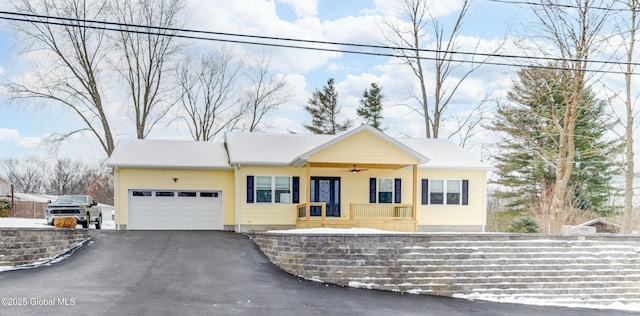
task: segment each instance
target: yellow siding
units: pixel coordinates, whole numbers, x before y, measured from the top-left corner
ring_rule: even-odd
[[[157,189],[178,190],[182,189],[189,190],[209,190],[222,191],[224,218],[224,225],[235,225],[235,185],[234,172],[231,170],[183,170],[161,169],[137,169],[119,168],[115,170],[115,175],[114,179],[116,188],[114,202],[116,218],[116,224],[127,224],[128,216],[128,189]],[[179,178],[175,183],[172,178]]]
[[[469,205],[461,205],[457,206],[447,205],[421,205],[421,198],[418,199],[419,206],[417,215],[418,225],[485,225],[486,219],[486,196],[485,171],[461,170],[419,170],[418,181],[422,178],[451,180],[460,179],[465,179],[469,180]],[[421,186],[417,192],[421,192]]]
[[[451,170],[427,170],[419,169],[417,197],[418,211],[417,215],[418,225],[485,225],[486,188],[485,183],[485,171]],[[254,203],[246,203],[246,175],[258,176],[260,175],[271,176],[287,175],[300,177],[300,203],[307,203],[306,168],[276,167],[242,167],[240,180],[241,184],[240,188],[241,224],[246,225],[294,225],[298,214],[294,204]],[[321,168],[311,168],[311,176],[339,177],[341,181],[341,217],[349,217],[349,203],[369,203],[369,178],[402,178],[402,204],[409,204],[413,203],[412,190],[412,171],[410,167],[398,170],[387,170],[373,169],[354,174],[345,169]],[[469,179],[469,205],[452,206],[448,205],[421,205],[421,182],[422,178],[435,179]]]
[[[290,203],[247,203],[247,176],[296,176],[300,177],[300,203],[306,202],[306,194],[307,190],[305,178],[306,172],[306,168],[280,167],[264,167],[242,166],[240,172],[239,201],[241,210],[240,217],[240,225],[295,225],[297,217],[297,213],[296,204]]]
[[[413,164],[417,162],[416,158],[395,146],[365,130],[360,132],[338,142],[311,155],[308,162],[341,163],[346,163],[363,164],[367,163],[374,164]]]

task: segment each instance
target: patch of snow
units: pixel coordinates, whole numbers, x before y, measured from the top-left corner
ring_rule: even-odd
[[[636,303],[628,304],[617,302],[607,305],[602,305],[590,304],[587,302],[579,304],[558,303],[551,300],[540,299],[538,298],[510,296],[475,293],[471,294],[455,294],[451,297],[472,300],[482,300],[503,303],[509,303],[544,306],[561,306],[579,308],[602,309],[611,309],[635,311],[640,311],[640,304]]]
[[[0,227],[5,228],[46,228],[52,226],[48,226],[45,219],[39,219],[17,218],[10,218],[0,217]]]
[[[374,283],[364,283],[356,281],[350,281],[348,285],[350,287],[358,288],[362,288],[371,289],[377,285]]]
[[[53,226],[48,226],[45,219],[14,218],[10,218],[0,217],[0,228],[52,228]],[[111,230],[115,229],[115,225],[113,220],[103,220],[102,229]],[[81,224],[76,227],[81,228]]]

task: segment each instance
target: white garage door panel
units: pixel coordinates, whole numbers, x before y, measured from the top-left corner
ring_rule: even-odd
[[[139,190],[129,190],[129,229],[136,230],[223,230],[223,224],[221,192],[209,191],[187,191],[151,190]],[[197,196],[179,196],[181,192],[184,194]],[[174,196],[161,196],[170,194]]]

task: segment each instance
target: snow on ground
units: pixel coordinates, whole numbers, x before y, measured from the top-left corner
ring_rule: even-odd
[[[502,303],[509,303],[544,306],[560,306],[578,308],[585,308],[603,310],[609,309],[633,311],[640,311],[640,304],[632,303],[634,304],[625,304],[620,302],[616,302],[609,305],[601,305],[589,304],[586,302],[583,304],[574,304],[558,303],[551,300],[546,300],[530,297],[526,298],[513,296],[503,297],[499,297],[489,294],[473,293],[475,294],[454,294],[453,297],[471,300],[481,300]]]
[[[47,225],[45,219],[39,219],[17,218],[10,218],[0,217],[0,228],[52,228],[52,226]],[[113,220],[104,220],[103,223],[102,229],[112,230],[116,228]],[[79,225],[76,227],[80,228],[83,226]],[[91,229],[95,228],[92,224]]]

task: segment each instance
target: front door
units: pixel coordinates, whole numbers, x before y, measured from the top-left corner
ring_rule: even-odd
[[[340,177],[311,177],[310,192],[311,202],[324,202],[326,205],[326,217],[340,217]],[[321,207],[317,206],[311,206],[310,211],[310,216],[321,216]]]

